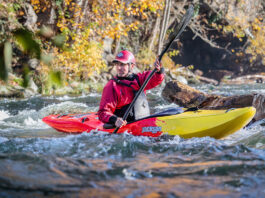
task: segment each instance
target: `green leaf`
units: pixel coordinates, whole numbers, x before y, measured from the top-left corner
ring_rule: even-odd
[[[63,2],[63,0],[56,0],[56,4],[57,6],[61,6],[61,5]]]
[[[5,80],[3,81],[7,81],[8,77],[8,74],[4,59],[4,45],[0,46],[0,79]]]
[[[194,12],[193,16],[196,17],[198,14],[199,16],[200,6],[197,2],[197,4],[195,4],[194,8]]]
[[[37,59],[41,59],[40,58],[41,51],[40,46],[33,38],[33,37],[32,33],[27,30],[23,29],[19,29],[14,32],[14,35],[18,43],[22,46],[23,50],[25,53],[29,53],[36,56]]]
[[[23,81],[22,86],[26,88],[27,87],[28,87],[30,79],[30,71],[29,67],[25,65],[23,69],[23,74],[22,75]]]
[[[59,71],[53,71],[49,74],[49,78],[52,84],[59,85],[57,86],[62,86],[62,79],[61,72]]]
[[[40,34],[41,35],[47,38],[51,38],[52,37],[54,33],[52,29],[50,27],[46,26],[42,26],[39,32]]]
[[[62,48],[66,40],[66,36],[62,34],[60,35],[56,35],[58,36],[53,37],[53,42],[57,47]]]
[[[14,3],[13,6],[14,10],[17,11],[21,8],[21,5],[17,3]]]
[[[12,57],[12,47],[10,42],[5,42],[4,47],[4,60],[6,69],[9,70],[11,69]]]
[[[50,54],[43,54],[42,52],[41,56],[41,60],[44,64],[49,65],[51,65],[52,61],[54,57]]]

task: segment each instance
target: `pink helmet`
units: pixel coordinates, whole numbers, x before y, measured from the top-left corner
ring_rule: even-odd
[[[134,63],[136,63],[134,55],[129,51],[127,50],[123,50],[118,53],[113,61],[114,62],[120,62],[125,64],[130,63],[136,64]]]

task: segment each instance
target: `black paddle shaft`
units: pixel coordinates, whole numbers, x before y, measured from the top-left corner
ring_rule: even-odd
[[[174,40],[178,38],[184,30],[186,26],[187,26],[193,15],[194,11],[194,9],[192,5],[190,5],[186,13],[183,17],[181,21],[178,25],[174,27],[174,31],[172,37],[164,49],[161,53],[158,58],[159,62],[161,61],[163,56],[167,51],[170,47]],[[128,116],[130,111],[134,105],[139,96],[145,88],[147,84],[157,70],[155,67],[144,82],[143,84],[138,91],[133,100],[127,109],[123,117],[123,120],[126,120]],[[113,133],[117,133],[120,127],[116,127]]]

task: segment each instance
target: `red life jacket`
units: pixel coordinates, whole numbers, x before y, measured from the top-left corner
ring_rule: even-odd
[[[109,122],[110,117],[114,116],[118,117],[122,117],[129,105],[132,101],[135,95],[135,92],[139,90],[141,86],[150,73],[152,71],[148,71],[141,73],[132,75],[128,77],[123,77],[112,79],[107,83],[103,90],[102,96],[98,113],[100,120],[105,123]],[[145,91],[153,88],[158,85],[162,82],[164,78],[164,74],[155,73],[146,86]],[[127,121],[131,121],[134,120],[134,115],[129,115]]]

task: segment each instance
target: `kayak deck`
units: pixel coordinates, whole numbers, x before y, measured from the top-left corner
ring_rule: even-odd
[[[127,124],[127,125],[120,128],[117,133],[122,133],[127,132],[137,136],[144,136],[157,137],[163,134],[174,135],[178,135],[183,138],[202,137],[209,136],[218,139],[222,138],[235,132],[247,125],[255,115],[256,109],[253,107],[244,107],[246,108],[241,108],[226,110],[205,110],[189,111],[172,115],[164,115],[152,116],[136,121]],[[104,129],[102,121],[99,121],[97,113],[93,112],[90,112],[85,114],[52,115],[43,118],[44,122],[55,129],[61,132],[72,133],[76,133],[89,132],[93,130],[103,131],[111,134],[115,129]]]

